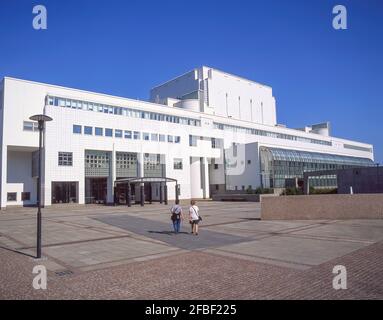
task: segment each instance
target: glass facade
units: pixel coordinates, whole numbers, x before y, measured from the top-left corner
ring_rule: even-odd
[[[116,176],[119,177],[137,177],[138,175],[138,162],[137,155],[136,153],[120,152],[116,152]]]
[[[86,150],[85,153],[85,176],[100,177],[105,177],[109,176],[110,172],[110,152],[95,151],[91,150]]]
[[[303,173],[311,171],[342,169],[346,168],[355,167],[374,166],[373,161],[367,158],[362,158],[319,153],[292,150],[276,148],[260,147],[261,177],[262,186],[265,188],[282,188],[286,187],[286,181],[290,179],[299,178],[303,178]],[[336,187],[336,180],[334,176],[310,177],[310,185],[322,187]]]
[[[163,159],[164,159],[164,156],[159,154],[153,154],[145,153],[144,156],[144,176],[147,177],[164,177],[165,175],[165,167]]]

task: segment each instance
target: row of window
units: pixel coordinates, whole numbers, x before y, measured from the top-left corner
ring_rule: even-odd
[[[97,127],[94,128],[89,126],[84,126],[84,128],[80,125],[73,125],[73,133],[78,134],[92,135],[101,136],[120,138],[139,140],[141,139],[141,133],[137,131],[124,130],[118,129],[105,128]],[[142,140],[149,141],[164,142],[166,141],[170,143],[181,143],[181,136],[166,135],[162,134],[142,132]]]
[[[224,124],[214,122],[214,128],[216,129],[242,133],[254,135],[265,136],[274,138],[304,142],[331,146],[332,144],[331,142],[323,140],[314,139],[298,136],[280,133],[269,131],[249,128],[243,127]]]
[[[145,119],[150,120],[163,121],[180,124],[186,125],[197,126],[201,126],[201,121],[196,119],[175,116],[152,112],[149,112],[135,109],[101,104],[78,100],[55,97],[51,96],[47,96],[47,100],[46,102],[48,105],[64,107],[83,110],[100,112],[110,114],[120,115],[129,117]]]
[[[349,149],[357,150],[361,151],[364,151],[372,153],[372,148],[369,148],[357,146],[348,144],[344,144],[344,148]]]
[[[13,201],[17,201],[17,192],[8,192],[7,195],[7,201],[11,202]],[[30,199],[30,192],[21,192],[21,200],[24,201],[29,201]]]
[[[128,168],[137,164],[137,155],[132,153],[125,153],[127,154],[118,153],[116,161],[117,167],[122,168]],[[109,160],[105,154],[100,156],[91,154],[86,154],[86,162],[88,166],[93,167],[97,167],[105,165]],[[73,166],[73,152],[58,152],[58,166]],[[145,159],[145,165],[148,166],[152,165],[157,166],[160,164],[160,155],[155,155],[145,154],[144,161]],[[180,158],[174,158],[174,170],[182,170],[183,166],[182,159]]]

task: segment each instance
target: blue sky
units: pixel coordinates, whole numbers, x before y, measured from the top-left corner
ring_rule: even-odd
[[[383,164],[382,122],[383,116],[383,0],[289,0],[252,1],[196,0],[171,0],[153,1],[107,0],[88,1],[76,0],[55,1],[0,0],[0,77],[10,76],[134,98],[147,99],[150,87],[201,65],[215,67],[272,86],[276,97],[278,122],[293,128],[324,121],[331,121],[334,136],[372,143],[375,148],[375,161]],[[46,5],[48,13],[48,30],[37,31],[32,28],[32,7],[38,4]],[[337,31],[332,28],[332,8],[337,4],[345,5],[348,12],[348,29]]]

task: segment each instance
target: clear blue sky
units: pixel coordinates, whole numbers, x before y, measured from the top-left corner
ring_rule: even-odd
[[[383,117],[383,0],[305,0],[235,1],[213,0],[160,0],[154,1],[108,0],[86,1],[76,0],[55,1],[0,0],[0,77],[10,76],[134,98],[147,99],[150,87],[201,65],[215,67],[272,86],[276,97],[278,122],[293,127],[329,120],[333,127],[333,135],[374,144],[376,162],[383,163],[382,123]],[[48,30],[38,32],[32,28],[32,7],[38,4],[44,4],[48,11]],[[332,28],[332,7],[337,4],[344,4],[348,10],[348,30],[337,31]]]

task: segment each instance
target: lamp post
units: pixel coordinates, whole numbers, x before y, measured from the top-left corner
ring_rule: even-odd
[[[36,256],[38,259],[41,258],[41,219],[41,182],[42,160],[42,135],[44,128],[44,123],[53,119],[48,116],[42,114],[38,114],[30,117],[29,119],[33,121],[38,121],[39,139],[39,145],[38,168],[38,178],[37,201],[38,208],[37,217],[37,252]]]

